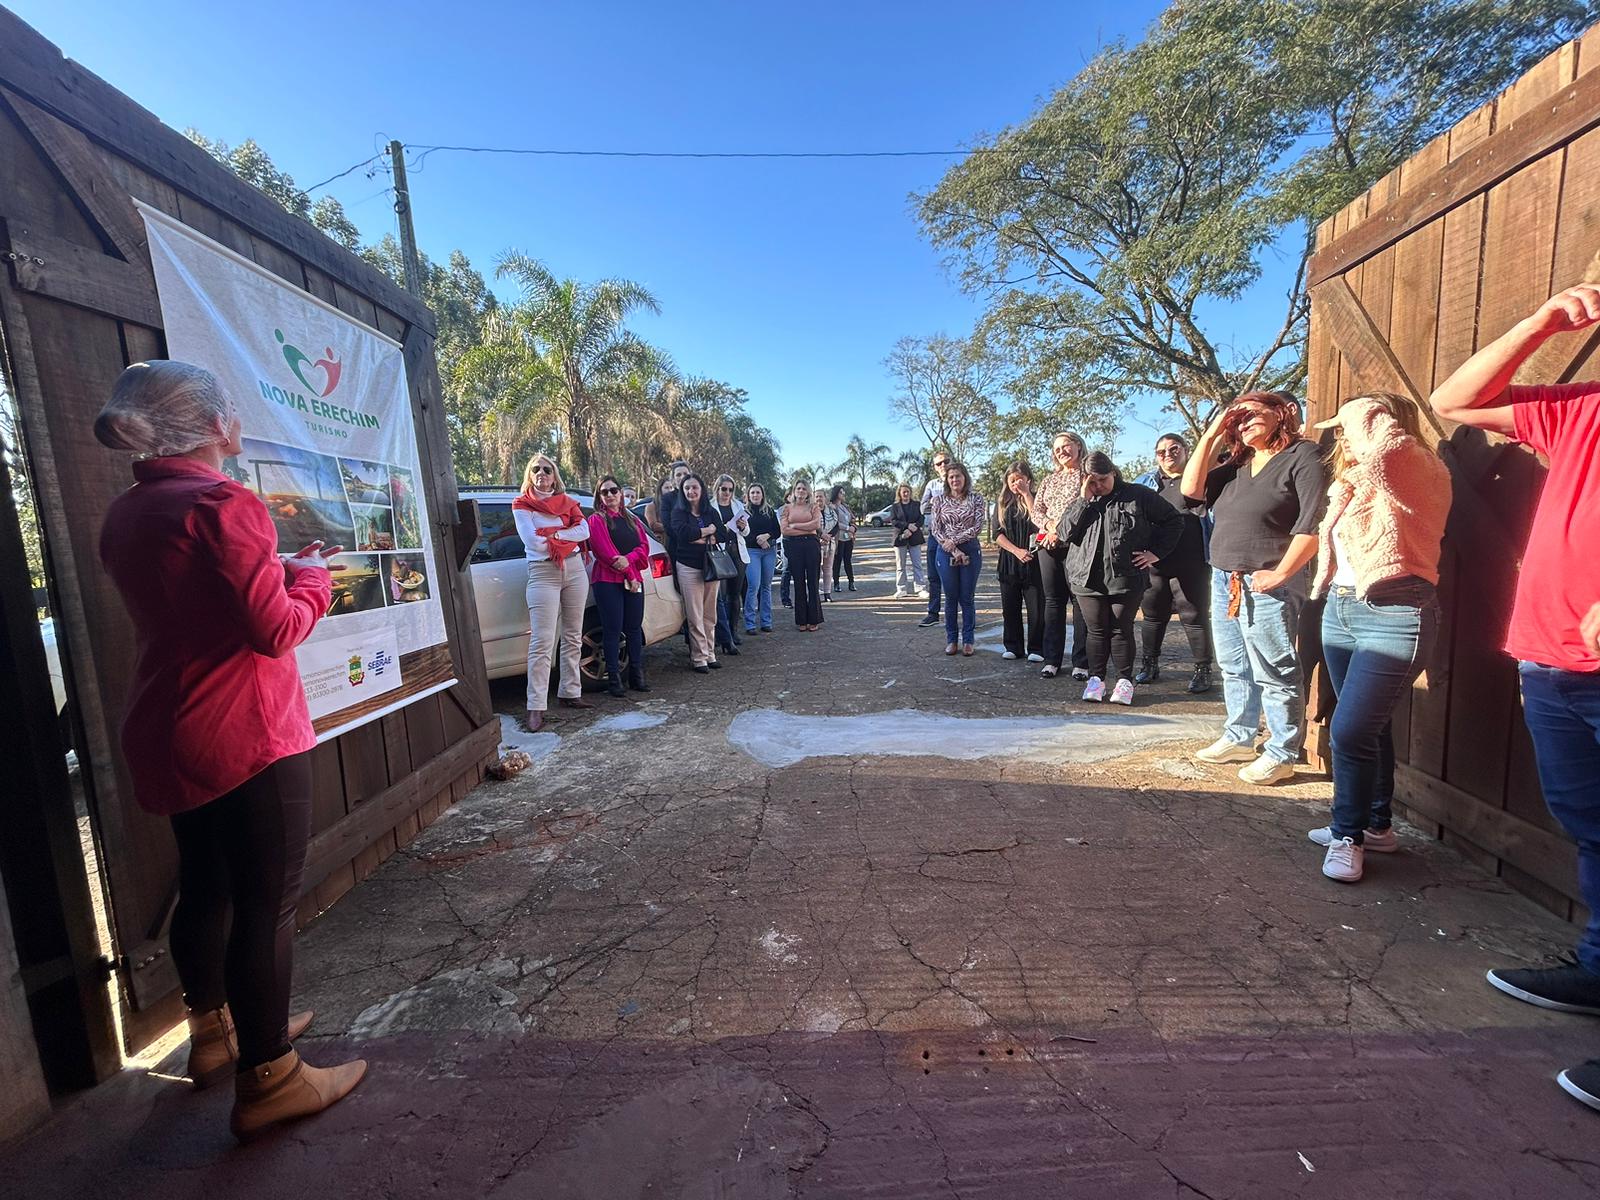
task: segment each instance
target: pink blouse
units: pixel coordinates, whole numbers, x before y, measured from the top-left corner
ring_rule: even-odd
[[[591,566],[591,581],[595,583],[622,583],[640,580],[644,571],[648,569],[650,555],[649,536],[643,524],[629,512],[626,516],[634,522],[639,544],[626,555],[628,569],[624,572],[617,571],[611,561],[620,554],[611,538],[606,519],[600,512],[594,512],[587,519],[590,529],[589,545],[594,557]]]

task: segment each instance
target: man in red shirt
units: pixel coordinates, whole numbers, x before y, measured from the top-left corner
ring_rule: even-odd
[[[1440,417],[1515,438],[1545,456],[1550,468],[1524,554],[1505,649],[1519,660],[1525,718],[1534,744],[1543,794],[1551,812],[1578,844],[1580,888],[1591,918],[1572,958],[1550,968],[1492,970],[1488,982],[1520,1000],[1556,1010],[1600,1015],[1600,555],[1600,381],[1552,386],[1514,386],[1511,381],[1519,367],[1551,336],[1600,324],[1600,287],[1585,285],[1557,294],[1495,341],[1481,349],[1433,393],[1430,403]],[[1558,1081],[1569,1094],[1600,1111],[1600,1058],[1559,1073]]]

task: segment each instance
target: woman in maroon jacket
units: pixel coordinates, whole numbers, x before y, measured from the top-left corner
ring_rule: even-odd
[[[100,554],[133,619],[138,658],[120,739],[136,799],[147,811],[170,818],[179,851],[179,900],[171,923],[170,946],[189,1011],[191,1077],[199,1088],[235,1074],[232,1130],[242,1140],[278,1122],[319,1112],[347,1094],[366,1073],[364,1060],[322,1070],[302,1062],[290,1043],[310,1022],[310,1013],[289,1018],[294,921],[310,827],[313,731],[293,653],[329,606],[331,589],[328,560],[342,549],[315,543],[280,559],[277,530],[262,500],[220,471],[226,458],[241,453],[239,417],[212,374],[191,364],[160,360],[132,365],[121,375],[93,430],[102,444],[135,454],[134,486],[112,503],[102,529]]]
[[[625,637],[628,650],[629,686],[640,692],[650,691],[644,676],[644,642],[642,626],[644,607],[642,579],[650,558],[648,535],[642,523],[624,507],[621,486],[615,476],[604,475],[598,483],[595,511],[587,518],[591,529],[589,544],[594,556],[591,571],[592,588],[601,619],[603,643],[608,675],[608,693],[616,697],[624,696],[619,659],[620,644]]]

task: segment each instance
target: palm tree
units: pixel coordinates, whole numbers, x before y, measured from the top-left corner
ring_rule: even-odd
[[[639,309],[658,314],[661,307],[651,292],[636,282],[615,279],[586,284],[574,279],[558,279],[542,263],[517,252],[506,252],[497,263],[497,278],[512,278],[520,285],[521,299],[498,314],[485,340],[510,359],[522,359],[524,377],[563,429],[570,466],[577,479],[591,482],[601,471],[611,468],[610,439],[603,401],[623,395],[623,383],[632,373],[651,373],[659,367],[661,354],[624,327],[628,317]]]
[[[904,482],[912,486],[914,493],[920,494],[921,486],[931,473],[931,455],[923,451],[909,450],[900,454],[893,462],[893,471],[896,483]]]
[[[890,471],[893,465],[889,456],[889,447],[885,444],[868,445],[858,433],[849,438],[844,461],[831,469],[832,474],[845,474],[852,482],[860,481],[860,505],[865,506],[867,502],[867,488],[871,479],[881,479]]]

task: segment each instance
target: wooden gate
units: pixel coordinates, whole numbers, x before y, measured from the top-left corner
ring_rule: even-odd
[[[476,527],[462,524],[433,355],[433,320],[424,306],[382,274],[232,175],[196,146],[76,64],[8,12],[0,8],[0,244],[9,268],[0,279],[0,322],[48,551],[52,606],[71,686],[76,745],[106,879],[128,1048],[135,1048],[170,1025],[179,1010],[164,935],[175,893],[175,852],[167,824],[135,807],[114,732],[133,666],[132,637],[122,603],[97,563],[96,542],[105,507],[132,482],[126,463],[96,444],[90,426],[118,374],[130,362],[165,356],[162,321],[143,230],[131,199],[146,202],[402,343],[423,473],[433,515],[432,546],[446,588],[442,600],[457,685],[322,745],[314,753],[316,797],[302,917],[327,906],[479,779],[497,744],[469,578],[461,568]]]
[[[1599,27],[1547,57],[1505,93],[1433,142],[1319,229],[1310,274],[1313,301],[1309,353],[1309,405],[1313,422],[1331,414],[1342,399],[1365,390],[1391,390],[1425,400],[1430,391],[1481,346],[1498,337],[1557,290],[1600,278],[1600,32]],[[1501,651],[1522,549],[1545,471],[1535,454],[1503,438],[1436,424],[1455,489],[1442,569],[1443,630],[1437,659],[1397,713],[1398,794],[1414,820],[1567,919],[1584,920],[1576,879],[1575,849],[1545,808],[1520,707],[1515,664]],[[1517,382],[1555,382],[1600,375],[1596,335],[1554,337],[1519,373]],[[1309,748],[1316,759],[1325,748],[1326,726],[1313,723]]]

